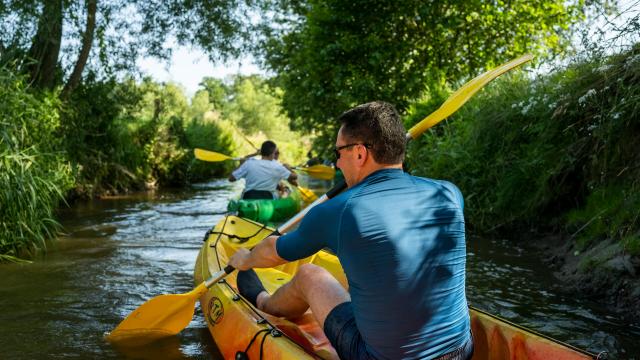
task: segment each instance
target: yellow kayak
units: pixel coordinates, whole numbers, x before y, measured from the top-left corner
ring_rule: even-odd
[[[338,359],[337,355],[310,311],[295,321],[274,317],[255,308],[237,292],[236,271],[209,289],[200,299],[201,308],[212,336],[225,359]],[[594,355],[535,333],[474,308],[470,308],[472,330],[475,346],[473,359],[563,360],[596,359]],[[240,247],[251,248],[275,230],[256,222],[234,216],[226,216],[208,234],[207,239],[199,252],[194,271],[194,281],[197,285],[225,267],[229,257]],[[266,289],[271,293],[290,280],[303,263],[312,263],[328,270],[347,288],[347,280],[337,257],[326,251],[321,251],[311,257],[269,269],[255,269]]]

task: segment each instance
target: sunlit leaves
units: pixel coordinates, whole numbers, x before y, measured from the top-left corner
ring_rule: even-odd
[[[282,26],[284,30],[264,42],[264,51],[267,66],[276,73],[279,84],[285,91],[283,105],[297,128],[320,131],[328,135],[335,131],[335,125],[331,122],[338,114],[356,104],[374,100],[392,101],[402,112],[415,99],[431,87],[436,87],[445,82],[454,83],[527,52],[538,54],[561,54],[567,44],[570,27],[583,18],[584,4],[581,0],[571,1],[549,0],[497,2],[473,1],[445,1],[429,2],[409,0],[385,1],[366,1],[310,0],[302,7],[291,7],[298,17]]]

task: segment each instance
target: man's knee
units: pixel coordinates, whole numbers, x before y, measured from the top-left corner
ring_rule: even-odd
[[[304,292],[310,286],[317,286],[324,283],[333,282],[338,282],[328,271],[321,267],[313,264],[304,264],[299,267],[294,279],[297,287]]]
[[[334,289],[343,289],[338,280],[327,270],[317,265],[311,264],[305,264],[300,266],[294,278],[294,282],[299,291],[306,295],[307,295],[317,290],[331,291]]]
[[[296,276],[301,281],[305,282],[310,281],[314,281],[324,277],[328,274],[330,275],[327,270],[321,267],[314,264],[308,264],[308,263],[300,266],[297,271]]]
[[[311,309],[319,324],[323,325],[328,314],[339,304],[350,301],[350,296],[340,283],[330,272],[323,268],[312,264],[305,264],[299,268],[296,277],[298,278],[294,284],[298,287],[299,292]]]

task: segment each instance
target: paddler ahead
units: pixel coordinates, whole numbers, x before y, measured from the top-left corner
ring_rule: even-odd
[[[279,182],[286,179],[292,185],[297,186],[297,175],[288,169],[277,160],[278,149],[276,145],[273,141],[267,140],[261,146],[260,153],[261,159],[250,158],[245,161],[236,169],[231,174],[228,179],[232,182],[245,178],[245,187],[242,198],[245,199],[273,199],[278,198],[277,187]]]

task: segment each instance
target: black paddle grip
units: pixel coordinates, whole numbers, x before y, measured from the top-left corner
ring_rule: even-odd
[[[235,270],[235,268],[229,265],[228,265],[223,269],[226,274],[229,274]]]
[[[330,199],[336,196],[348,187],[344,180],[342,180],[329,190],[326,194],[326,196]]]

